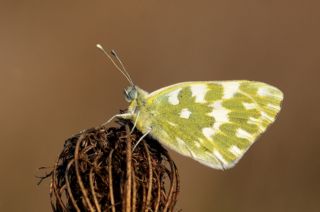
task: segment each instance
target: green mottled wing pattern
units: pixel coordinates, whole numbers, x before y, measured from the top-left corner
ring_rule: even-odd
[[[216,169],[227,169],[233,167],[248,149],[275,119],[279,111],[283,95],[280,90],[270,85],[260,82],[244,81],[218,81],[196,82],[186,82],[168,86],[146,95],[144,105],[140,109],[139,117],[137,120],[137,128],[144,132],[147,127],[151,129],[150,135],[158,140],[163,144],[181,154],[192,158],[199,162]]]

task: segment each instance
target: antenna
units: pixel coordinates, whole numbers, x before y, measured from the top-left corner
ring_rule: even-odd
[[[132,80],[130,75],[129,74],[126,70],[122,62],[114,50],[111,51],[112,56],[114,56],[117,60],[119,63],[121,67],[121,69],[118,65],[110,55],[111,54],[108,54],[102,46],[103,45],[97,44],[96,43],[96,47],[102,51],[111,61],[118,71],[120,71],[125,77],[132,86],[134,86],[134,84]]]
[[[111,52],[112,56],[114,56],[118,61],[121,66],[123,71],[125,72],[128,77],[129,79],[130,77],[131,82],[133,82],[131,77],[129,73],[129,71],[128,73],[123,63],[120,58],[117,54],[115,50],[112,49]]]

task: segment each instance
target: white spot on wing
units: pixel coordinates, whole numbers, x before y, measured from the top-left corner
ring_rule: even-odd
[[[215,134],[215,130],[212,128],[204,128],[203,127],[202,132],[207,139],[212,140],[212,136]]]
[[[252,136],[250,133],[240,128],[238,128],[236,132],[236,136],[240,138],[249,139],[247,140],[251,141],[253,137]]]
[[[269,103],[269,104],[266,106],[272,110],[276,111],[280,111],[280,106]]]
[[[182,118],[189,119],[190,115],[191,115],[191,111],[188,110],[188,108],[183,108],[180,113],[180,117]]]
[[[168,100],[170,104],[175,105],[179,104],[179,102],[178,95],[181,90],[181,88],[178,89],[173,91],[166,95],[169,97]]]
[[[257,104],[244,102],[242,103],[243,105],[247,110],[254,109],[256,108],[256,105]]]
[[[257,125],[261,123],[261,121],[260,120],[253,117],[249,117],[248,121],[246,122],[249,124],[253,124]]]
[[[239,89],[240,84],[238,83],[240,82],[225,82],[223,83],[222,84],[224,89],[224,93],[223,98],[226,99],[232,98]]]
[[[213,108],[218,110],[219,109],[226,109],[222,106],[222,102],[223,101],[220,100],[216,101],[212,104]]]
[[[190,86],[193,98],[194,97],[196,97],[195,102],[204,103],[205,101],[205,99],[204,98],[207,91],[207,86],[203,84],[199,84],[195,85],[192,85]]]
[[[274,118],[270,116],[266,113],[263,111],[261,113],[262,119],[269,121],[269,122],[273,122],[275,119]]]
[[[208,115],[214,118],[215,120],[213,127],[213,128],[215,131],[219,130],[219,128],[221,124],[229,122],[229,120],[228,116],[229,110],[223,107],[222,105],[222,101],[221,100],[217,100],[219,101],[216,101],[211,105],[213,108],[212,112],[207,114]]]
[[[208,113],[209,116],[214,117],[216,122],[225,123],[229,122],[228,113],[230,112],[226,109],[223,108],[218,110],[214,109],[213,109],[211,113]]]
[[[202,147],[201,146],[199,142],[197,141],[195,141],[195,146],[198,148]]]
[[[260,87],[257,92],[259,94],[257,95],[264,96],[270,95],[270,94],[269,90],[265,87]]]
[[[242,154],[242,150],[240,150],[237,146],[233,145],[228,149],[229,151],[229,153],[230,151],[233,155],[238,156]]]

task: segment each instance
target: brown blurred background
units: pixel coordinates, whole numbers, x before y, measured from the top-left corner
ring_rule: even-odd
[[[319,119],[320,18],[318,1],[280,0],[232,0],[169,1],[165,0],[101,1],[36,1],[0,0],[0,7],[0,146],[0,211],[50,211],[47,181],[38,187],[35,176],[42,174],[36,168],[53,164],[63,145],[65,139],[83,129],[96,126],[127,106],[122,94],[123,88],[128,84],[124,79],[94,46],[99,42],[108,48],[115,48],[120,53],[136,83],[149,92],[177,82],[193,80],[212,80],[245,79],[263,81],[274,85],[283,90],[285,97],[283,108],[276,122],[259,140],[234,169],[223,172],[211,169],[172,152],[180,171],[182,185],[177,208],[187,212],[200,211],[266,211],[320,211],[320,164]]]

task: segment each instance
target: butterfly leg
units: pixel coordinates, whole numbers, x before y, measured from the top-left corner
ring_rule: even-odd
[[[147,132],[142,135],[134,146],[132,150],[132,152],[133,152],[140,142],[150,133],[152,129],[150,128]]]
[[[131,135],[136,127],[137,122],[140,114],[140,110],[137,114],[137,116],[132,129],[131,129],[130,133]]]
[[[132,114],[130,113],[125,113],[121,114],[117,114],[111,117],[108,121],[104,122],[101,126],[104,126],[110,123],[113,119],[118,118],[128,119],[132,117]]]

